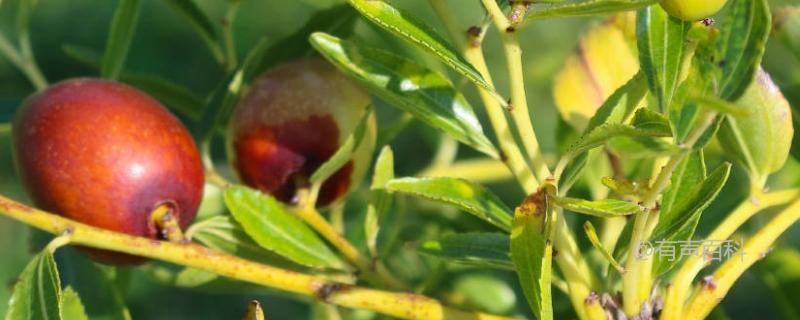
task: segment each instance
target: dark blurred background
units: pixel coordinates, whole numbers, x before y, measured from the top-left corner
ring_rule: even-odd
[[[155,74],[185,86],[201,97],[209,96],[225,74],[188,23],[169,6],[158,0],[145,0],[125,71]],[[301,319],[310,317],[311,311],[305,302],[275,295],[200,293],[159,284],[138,269],[115,271],[127,287],[124,298],[134,319],[240,319],[248,300],[257,298],[263,302],[269,319]],[[67,56],[63,50],[64,45],[78,45],[102,52],[116,1],[84,0],[39,0],[32,17],[31,32],[35,57],[50,83],[77,76],[97,76],[97,71]],[[551,92],[552,79],[574,47],[583,30],[602,18],[582,18],[537,22],[522,34],[526,63],[525,75],[534,123],[550,162],[555,158],[558,118]],[[238,55],[241,59],[263,36],[273,43],[298,29],[314,12],[342,2],[337,0],[243,0],[234,27]],[[499,301],[510,305],[494,311],[510,314],[527,314],[515,277],[509,273],[455,268],[442,278],[444,290],[433,292],[445,296],[457,293],[468,296],[473,293],[500,296]],[[5,314],[11,286],[31,255],[28,227],[0,216],[0,315]],[[418,123],[413,123],[392,144],[395,154],[398,175],[413,175],[429,163],[439,143],[436,132]],[[758,277],[748,274],[737,285],[722,306],[731,319],[761,319],[778,318],[773,301],[766,287]],[[20,72],[5,59],[0,57],[0,124],[9,122],[23,99],[34,91]],[[747,190],[746,174],[738,168],[718,200],[705,215],[699,233],[705,233],[727,212],[741,200]],[[800,82],[800,63],[775,43],[771,43],[764,65],[782,87],[797,89]],[[19,184],[10,155],[9,133],[0,130],[0,194],[27,202],[27,198]],[[422,235],[432,233],[428,220],[455,221],[453,214],[436,209],[419,208],[406,215],[443,215],[438,219],[419,218],[419,225],[406,225],[405,240],[417,240]],[[496,32],[487,33],[487,58],[501,93],[506,91],[506,78]],[[473,25],[483,17],[479,1],[449,0],[461,26]],[[426,0],[395,0],[395,4],[413,12],[445,34],[444,30]],[[398,43],[363,21],[358,21],[355,35],[378,46],[395,47]],[[13,39],[17,0],[0,0],[0,32]],[[800,179],[800,164],[791,159],[782,172],[774,176],[773,187],[797,186]],[[490,186],[512,207],[524,194],[511,183],[498,183]],[[222,19],[227,1],[220,0],[196,0],[214,19]],[[782,239],[783,244],[800,247],[800,230],[796,226]],[[558,295],[555,309],[565,318],[574,318],[566,299]],[[378,111],[382,124],[397,117],[399,112],[380,104]],[[725,158],[713,145],[708,159],[712,168]],[[465,85],[465,94],[478,106],[476,95],[471,86]],[[770,0],[775,8],[800,1],[795,0]],[[408,48],[402,50],[428,61],[433,60]],[[475,153],[463,148],[458,157],[474,157]],[[67,251],[60,260],[82,259]],[[350,318],[370,317],[368,313],[347,313]],[[220,204],[213,199],[206,205],[212,209]],[[484,121],[484,129],[490,132],[488,122]]]

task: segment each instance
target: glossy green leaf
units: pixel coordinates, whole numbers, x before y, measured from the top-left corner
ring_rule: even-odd
[[[374,118],[371,107],[367,107],[362,117],[354,130],[345,140],[336,152],[312,174],[308,181],[313,184],[324,182],[350,161],[353,155],[362,143],[369,133],[370,121],[374,122]]]
[[[451,205],[470,213],[481,219],[506,231],[510,231],[512,222],[511,210],[499,198],[486,188],[482,186],[463,179],[453,178],[402,178],[389,181],[386,185],[388,191],[401,193]]]
[[[772,26],[771,14],[767,0],[731,0],[728,6],[727,13],[723,18],[720,28],[721,32],[717,45],[718,58],[721,62],[722,74],[720,86],[720,97],[730,101],[734,101],[741,97],[754,79],[757,70],[761,63]]]
[[[513,266],[510,255],[510,245],[508,235],[501,233],[462,233],[445,235],[438,240],[430,240],[422,243],[417,248],[420,253],[438,257],[444,260],[466,265],[481,267],[486,267],[500,269],[512,270]]]
[[[670,16],[658,5],[654,5],[639,11],[637,17],[637,43],[642,70],[647,77],[648,84],[658,103],[659,110],[668,110],[675,92],[679,84],[684,55],[687,55],[685,41],[692,24]]]
[[[62,291],[61,297],[62,311],[61,309],[63,319],[76,320],[89,320],[82,302],[78,294],[70,287],[68,287]]]
[[[487,82],[473,66],[462,57],[452,45],[421,20],[404,11],[394,7],[386,1],[364,0],[348,0],[349,4],[362,14],[367,19],[383,29],[413,44],[419,48],[432,53],[448,66],[474,83],[494,93],[494,88]]]
[[[292,270],[303,271],[308,269],[258,245],[230,215],[218,215],[195,223],[189,228],[185,234],[188,238],[210,248],[250,260]]]
[[[315,48],[340,69],[363,84],[372,93],[401,109],[412,114],[429,125],[444,132],[453,138],[493,157],[497,158],[497,151],[483,132],[481,125],[468,102],[445,77],[411,61],[386,51],[365,47],[322,33],[316,33],[311,36],[311,41]]]
[[[698,223],[703,212],[717,196],[725,184],[730,173],[731,167],[730,163],[725,163],[712,172],[703,182],[690,189],[688,193],[683,195],[673,206],[669,212],[662,212],[658,222],[655,227],[652,238],[657,241],[686,241],[692,239]],[[669,261],[669,258],[656,255],[653,266],[654,274],[660,275],[674,267],[678,262],[677,260]]]
[[[104,78],[117,79],[123,69],[133,37],[135,31],[140,9],[140,0],[119,0],[111,25],[106,44],[103,60],[101,66],[101,74]]]
[[[287,210],[282,204],[272,197],[255,190],[241,186],[231,186],[225,192],[225,201],[234,218],[254,241],[262,247],[300,264],[320,268],[325,267],[342,268],[344,264],[328,247],[325,243],[313,230]]]
[[[166,0],[167,4],[171,6],[176,11],[186,18],[195,31],[205,43],[217,60],[224,60],[224,54],[220,44],[221,42],[218,30],[211,18],[200,8],[194,0]]]
[[[549,237],[551,227],[548,215],[554,213],[548,208],[547,201],[542,200],[547,196],[541,193],[531,196],[516,210],[513,222],[513,227],[510,238],[510,253],[524,294],[529,305],[539,320],[553,320],[551,289],[551,281],[553,250],[552,242]]]
[[[689,194],[691,190],[701,183],[706,179],[706,166],[703,151],[696,151],[685,157],[678,165],[672,174],[669,187],[664,192],[660,203],[662,213],[671,212],[674,205],[684,196]]]
[[[655,4],[658,0],[583,0],[579,1],[567,1],[550,5],[544,5],[539,8],[536,8],[528,15],[527,20],[536,20],[556,18],[602,15],[609,14],[618,12],[635,10]]]
[[[600,252],[610,265],[614,267],[620,274],[624,274],[625,269],[617,262],[609,251],[604,247],[597,234],[596,230],[590,221],[586,221],[584,224],[584,230],[593,247]]]
[[[621,200],[611,199],[605,199],[593,201],[575,198],[563,197],[555,197],[553,200],[556,205],[572,212],[584,214],[604,218],[632,215],[637,214],[642,212],[642,208],[636,204]]]
[[[32,258],[20,276],[14,288],[13,294],[9,303],[9,309],[5,320],[61,320],[61,290],[58,272],[52,253],[46,250]]]

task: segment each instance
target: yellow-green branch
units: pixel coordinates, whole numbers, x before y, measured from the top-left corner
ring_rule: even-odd
[[[320,277],[291,271],[257,263],[197,245],[166,242],[119,233],[82,224],[51,213],[32,208],[4,197],[0,196],[0,213],[11,218],[31,226],[56,235],[69,234],[69,243],[165,261],[210,272],[235,279],[319,299],[325,302],[346,307],[370,310],[383,314],[404,319],[449,320],[508,320],[512,318],[479,313],[474,313],[450,308],[433,299],[415,294],[389,292],[332,282]]]
[[[800,189],[791,189],[762,194],[756,194],[749,197],[738,207],[718,226],[708,235],[707,240],[723,240],[728,239],[751,217],[767,208],[783,205],[800,198]],[[684,303],[692,282],[702,269],[708,265],[704,258],[700,256],[691,256],[681,267],[672,279],[667,291],[664,310],[662,314],[662,319],[682,319]],[[715,250],[717,246],[712,246],[707,250]]]
[[[640,242],[648,239],[651,231],[648,227],[654,225],[657,220],[651,220],[651,213],[654,213],[652,218],[657,219],[657,211],[650,212],[655,207],[659,196],[669,185],[673,172],[678,165],[688,154],[707,129],[712,126],[717,114],[713,112],[706,112],[700,118],[697,125],[687,136],[682,145],[686,149],[682,152],[671,157],[667,163],[660,171],[648,192],[641,199],[643,205],[646,210],[635,217],[633,230],[629,247],[634,248]],[[623,307],[626,314],[632,316],[639,313],[642,303],[648,298],[652,284],[652,267],[653,259],[648,258],[638,259],[630,254],[626,264],[626,273],[623,277]]]
[[[686,319],[704,319],[724,297],[739,277],[751,266],[766,255],[777,238],[791,226],[800,219],[800,199],[780,212],[765,226],[758,231],[740,250],[744,255],[741,259],[734,257],[722,264],[710,279],[700,285],[695,295],[688,304]]]

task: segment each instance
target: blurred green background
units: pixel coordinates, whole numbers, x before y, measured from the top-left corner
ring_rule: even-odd
[[[145,0],[126,67],[127,71],[151,73],[188,87],[199,96],[208,96],[225,75],[183,17],[161,1]],[[134,319],[240,319],[248,300],[257,298],[263,302],[269,319],[304,319],[310,316],[311,310],[306,302],[269,293],[236,294],[200,293],[158,284],[139,269],[116,270],[115,278],[123,284],[124,298]],[[67,44],[84,46],[102,52],[116,1],[84,0],[39,0],[32,17],[31,33],[36,59],[50,83],[75,76],[96,76],[97,72],[68,57],[61,48]],[[555,158],[558,118],[551,92],[552,79],[574,47],[582,31],[601,18],[584,18],[538,22],[523,32],[522,36],[525,53],[527,87],[534,123],[547,154]],[[340,3],[336,0],[243,0],[234,27],[238,54],[241,59],[263,36],[273,43],[298,29],[316,11]],[[521,296],[514,274],[454,267],[441,277],[436,290],[429,292],[456,304],[470,305],[486,296],[494,305],[476,307],[506,314],[527,314]],[[28,227],[0,216],[0,315],[5,314],[11,286],[30,256]],[[440,141],[436,132],[418,123],[413,123],[392,144],[399,176],[415,174],[429,163]],[[722,306],[731,319],[778,319],[774,303],[765,285],[755,276],[748,274],[739,282]],[[401,242],[424,239],[428,235],[434,235],[447,225],[463,231],[480,225],[474,221],[436,207],[409,205],[408,219],[400,234]],[[23,99],[33,91],[27,80],[5,59],[0,58],[0,123],[9,122]],[[800,63],[775,43],[771,43],[764,65],[782,87],[797,91],[800,83]],[[745,195],[747,183],[744,171],[737,169],[718,201],[705,214],[700,233],[705,233]],[[8,132],[1,132],[0,137],[0,194],[27,202],[17,179],[11,158]],[[433,63],[430,58],[398,43],[363,21],[358,21],[355,36],[378,46],[393,48]],[[486,43],[486,54],[501,92],[506,92],[505,74],[497,34],[490,30]],[[483,17],[479,1],[449,0],[461,27],[475,24]],[[403,0],[392,2],[417,14],[444,34],[444,30],[425,0]],[[13,39],[17,0],[0,0],[0,31]],[[796,185],[800,182],[800,164],[792,159],[781,173],[774,175],[773,187]],[[510,205],[515,205],[524,194],[510,182],[490,186]],[[226,1],[198,0],[199,5],[216,19],[223,19]],[[407,277],[412,279],[436,270],[427,259],[418,269],[409,268]],[[794,227],[781,241],[785,244],[800,248],[800,229]],[[558,295],[555,307],[561,318],[572,318],[566,298]],[[380,121],[384,124],[399,115],[394,109],[381,104],[378,110]],[[73,266],[87,263],[80,256],[68,252],[59,254],[60,261],[74,261]],[[710,168],[723,160],[725,156],[717,150],[709,156]],[[478,106],[475,91],[469,86],[464,86],[467,96]],[[776,7],[792,3],[800,4],[797,0],[769,0]],[[474,157],[475,153],[463,147],[458,157]],[[370,317],[368,313],[347,313],[347,318]],[[81,279],[67,270],[61,273],[66,278]],[[356,221],[359,214],[348,212],[348,220]],[[416,255],[412,250],[400,251],[405,255]],[[751,223],[756,227],[762,220],[756,219]],[[795,99],[800,95],[786,92]],[[365,196],[357,192],[353,198]]]

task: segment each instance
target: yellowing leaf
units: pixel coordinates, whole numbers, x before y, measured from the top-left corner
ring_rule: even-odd
[[[606,99],[635,75],[639,68],[638,60],[631,46],[626,41],[626,23],[617,22],[605,23],[595,27],[582,37],[575,52],[568,57],[564,66],[556,77],[554,85],[554,93],[556,104],[563,118],[571,125],[580,131],[584,130],[589,120]]]

